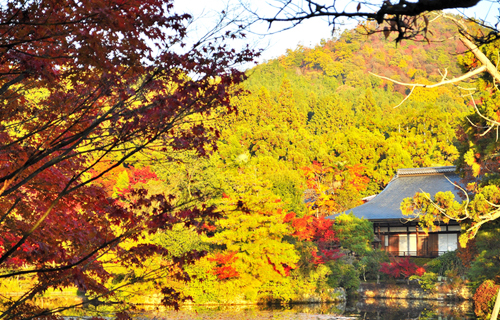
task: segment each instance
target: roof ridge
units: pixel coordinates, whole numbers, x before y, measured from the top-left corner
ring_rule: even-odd
[[[435,167],[413,168],[407,168],[399,169],[397,170],[397,174],[398,176],[403,175],[426,175],[433,174],[448,173],[452,173],[456,171],[456,166],[442,166],[440,167]]]

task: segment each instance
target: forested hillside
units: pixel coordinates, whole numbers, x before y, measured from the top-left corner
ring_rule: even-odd
[[[245,153],[256,159],[270,158],[295,171],[316,161],[324,165],[343,171],[354,165],[362,165],[361,175],[369,179],[368,186],[358,196],[366,196],[379,192],[391,179],[397,168],[451,165],[458,155],[453,143],[458,119],[468,107],[457,88],[451,86],[434,89],[417,89],[402,106],[395,108],[410,91],[406,88],[381,79],[367,73],[371,72],[405,82],[416,81],[424,83],[441,79],[440,73],[447,69],[449,77],[461,73],[456,57],[456,52],[465,51],[459,41],[433,42],[403,42],[398,45],[380,35],[364,36],[361,28],[344,32],[339,39],[324,41],[314,48],[299,47],[288,51],[287,55],[258,66],[249,72],[250,79],[244,84],[251,93],[245,98],[237,101],[239,116],[233,118],[224,131],[225,139],[220,144],[221,150],[220,155],[224,158]],[[446,39],[453,35],[453,26],[436,22],[431,25],[435,39]]]
[[[210,195],[206,198],[224,212],[225,217],[215,223],[208,237],[203,236],[192,246],[209,250],[210,254],[189,270],[194,279],[186,292],[200,302],[214,302],[300,299],[301,294],[311,291],[326,297],[329,287],[342,286],[349,291],[357,287],[361,276],[374,279],[378,275],[383,254],[371,250],[369,245],[373,236],[370,224],[348,215],[338,217],[333,225],[320,217],[343,212],[361,203],[361,198],[380,192],[399,168],[451,165],[458,156],[455,131],[468,108],[458,89],[451,86],[434,89],[416,89],[405,103],[394,109],[408,94],[406,88],[370,75],[369,71],[402,81],[432,81],[441,79],[440,71],[447,69],[449,76],[461,74],[455,53],[463,49],[458,42],[403,42],[398,45],[380,35],[364,36],[359,29],[344,32],[339,38],[325,41],[314,48],[299,47],[278,58],[257,66],[248,72],[249,78],[243,85],[249,94],[234,100],[239,113],[216,123],[222,130],[216,151],[206,160],[192,159],[187,155],[180,159],[180,165],[156,165],[153,170],[170,185],[175,185],[179,198],[187,202],[196,200],[197,194]],[[449,38],[453,33],[453,27],[435,22],[431,31],[436,39]],[[182,243],[193,243],[193,233],[178,231],[174,237],[185,239]],[[353,262],[347,255],[354,251],[360,258]],[[171,236],[168,245],[177,246]]]

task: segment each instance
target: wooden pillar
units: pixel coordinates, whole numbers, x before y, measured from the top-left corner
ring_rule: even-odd
[[[382,243],[382,241],[380,233],[380,225],[379,223],[377,227],[378,234],[378,238],[380,242],[380,246],[379,247],[384,249],[385,251],[385,247],[384,244],[386,243]]]
[[[420,248],[418,228],[418,223],[415,227],[416,231],[416,256],[419,256],[419,248]]]
[[[407,231],[406,235],[407,241],[406,239],[407,245],[406,252],[405,256],[410,256],[410,230],[408,225],[407,227]]]

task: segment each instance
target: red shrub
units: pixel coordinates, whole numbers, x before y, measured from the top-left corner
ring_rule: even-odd
[[[395,278],[402,278],[406,279],[413,275],[417,275],[421,276],[425,273],[425,269],[421,267],[418,267],[415,263],[411,262],[409,258],[406,258],[392,261],[391,263],[382,263],[380,271],[386,274]]]
[[[475,293],[473,297],[475,308],[475,312],[476,316],[482,319],[489,319],[496,299],[497,294],[500,288],[500,285],[496,285],[492,280],[486,280],[479,286]]]

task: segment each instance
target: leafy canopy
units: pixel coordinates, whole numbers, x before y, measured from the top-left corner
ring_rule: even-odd
[[[177,206],[172,195],[149,191],[143,181],[155,177],[146,170],[127,170],[130,189],[123,189],[126,179],[115,185],[116,193],[106,188],[106,174],[125,172],[120,168],[139,153],[154,149],[160,159],[168,161],[181,151],[192,150],[199,157],[214,149],[219,132],[206,121],[216,115],[224,115],[235,111],[229,96],[238,93],[233,87],[244,79],[244,75],[232,66],[252,59],[254,53],[246,48],[238,52],[223,45],[225,37],[238,36],[239,30],[207,39],[188,48],[184,43],[187,33],[186,24],[191,16],[172,13],[173,2],[156,0],[71,1],[6,1],[0,7],[0,99],[0,232],[2,236],[0,247],[0,278],[9,278],[21,275],[33,275],[37,281],[21,295],[3,302],[0,318],[36,317],[51,312],[32,305],[33,298],[51,288],[61,288],[73,285],[90,294],[106,298],[114,292],[106,284],[112,273],[105,268],[101,259],[105,253],[115,255],[117,263],[126,266],[141,265],[143,260],[154,255],[168,256],[164,249],[153,244],[140,244],[130,247],[120,245],[128,239],[136,241],[144,235],[182,223],[201,231],[202,219],[218,217],[213,207],[200,204],[199,208]],[[201,253],[187,253],[183,258],[174,259],[174,264],[181,267]],[[171,290],[165,289],[166,296],[175,297]]]

